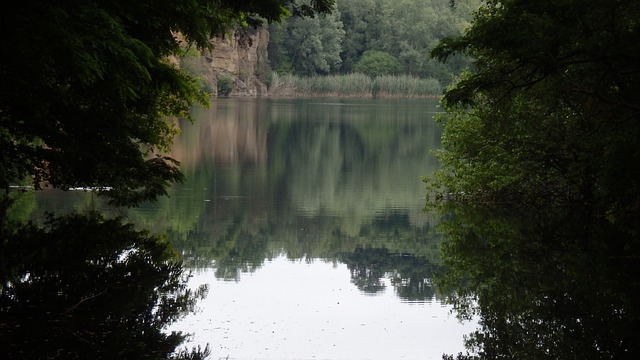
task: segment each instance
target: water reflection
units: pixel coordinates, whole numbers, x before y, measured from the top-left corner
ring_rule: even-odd
[[[462,335],[472,330],[474,325],[460,325],[450,313],[450,308],[437,301],[404,303],[399,302],[387,278],[382,281],[389,287],[373,296],[365,296],[352,284],[349,270],[345,264],[306,259],[294,260],[278,257],[264,263],[259,272],[241,274],[242,280],[238,282],[216,280],[209,269],[198,270],[193,279],[194,284],[210,284],[210,295],[200,303],[201,313],[189,316],[181,323],[194,331],[193,345],[210,343],[216,358],[243,359],[345,359],[362,360],[413,359],[441,359],[443,352],[454,352],[462,349]]]
[[[254,162],[240,161],[229,163],[223,161],[243,152],[244,146],[229,146],[228,155],[204,156],[191,163],[183,162],[189,181],[185,200],[179,187],[173,195],[181,198],[166,208],[175,214],[167,220],[176,222],[185,209],[200,209],[199,213],[185,214],[186,221],[171,228],[189,231],[209,234],[209,241],[218,242],[221,235],[228,243],[231,237],[224,235],[238,232],[237,236],[258,246],[257,238],[270,246],[255,250],[263,251],[263,258],[269,258],[270,253],[284,248],[288,256],[294,258],[317,258],[332,257],[346,249],[355,250],[355,244],[343,244],[348,239],[354,241],[374,241],[366,238],[377,214],[397,213],[407,217],[407,223],[401,225],[404,230],[410,232],[430,226],[429,220],[422,212],[423,205],[421,176],[438,167],[430,152],[438,144],[439,132],[431,120],[436,102],[387,102],[355,101],[343,102],[343,106],[295,100],[263,101],[235,100],[219,103],[212,111],[204,112],[195,127],[185,127],[178,147],[183,154],[213,147],[204,141],[203,133],[210,133],[207,129],[220,128],[219,123],[233,123],[247,130],[245,137],[258,144],[266,144],[263,160]],[[156,206],[148,210],[155,219],[163,215]],[[221,135],[212,135],[213,143]],[[377,248],[385,242],[378,241]]]
[[[389,279],[395,290],[396,295],[401,299],[407,301],[431,301],[436,295],[435,287],[432,280],[433,274],[440,270],[440,266],[432,264],[423,257],[406,254],[391,253],[385,248],[357,248],[354,252],[342,254],[338,257],[342,263],[346,264],[351,273],[352,283],[365,293],[374,294],[384,291],[386,287],[385,280]]]
[[[462,317],[479,315],[481,327],[469,340],[469,345],[481,359],[511,358],[526,359],[631,359],[640,356],[640,281],[637,276],[640,272],[640,246],[635,233],[618,227],[609,219],[599,216],[593,210],[579,206],[526,209],[503,206],[473,206],[461,204],[449,204],[446,211],[454,215],[445,224],[450,240],[445,247],[446,261],[450,272],[440,281],[451,293],[457,310]]]
[[[11,228],[11,232],[5,240],[7,277],[0,286],[0,349],[4,359],[110,359],[168,358],[186,338],[179,332],[167,332],[166,327],[192,309],[203,289],[194,291],[186,288],[186,278],[181,264],[173,259],[168,245],[157,238],[122,224],[117,220],[106,220],[95,214],[47,218],[43,228],[29,224]],[[173,354],[176,359],[201,359],[209,351],[203,349]]]
[[[394,101],[348,100],[325,103],[315,100],[224,99],[215,103],[211,110],[195,109],[196,124],[182,123],[182,133],[175,143],[173,156],[181,161],[188,182],[170,189],[170,197],[123,213],[135,223],[160,233],[168,233],[171,241],[183,255],[190,267],[209,267],[215,264],[217,277],[236,280],[241,272],[254,270],[283,251],[290,259],[315,258],[334,260],[346,259],[345,254],[368,248],[421,257],[429,264],[438,264],[440,236],[433,231],[434,218],[424,215],[422,176],[435,170],[438,165],[430,151],[438,147],[440,131],[431,119],[437,110],[435,101]],[[107,209],[89,194],[84,197],[47,192],[38,198],[38,209],[45,210],[63,207]]]
[[[337,358],[358,358],[371,343],[392,338],[390,333],[406,335],[411,341],[392,340],[407,348],[431,339],[441,355],[442,331],[431,331],[415,322],[409,330],[390,317],[379,321],[396,327],[378,327],[374,333],[348,328],[332,337],[319,338],[320,330],[343,330],[326,324],[326,317],[336,322],[357,310],[376,309],[361,316],[371,319],[393,313],[397,318],[417,320],[424,325],[432,321],[396,306],[398,297],[413,306],[439,306],[437,294],[448,294],[462,318],[480,317],[482,327],[470,337],[469,344],[479,358],[564,359],[639,358],[639,246],[636,233],[615,227],[612,221],[580,208],[517,209],[513,207],[452,205],[445,208],[446,264],[442,263],[438,252],[445,240],[435,229],[435,219],[423,213],[422,178],[438,166],[429,152],[438,146],[440,133],[430,119],[436,103],[413,102],[345,101],[332,104],[298,100],[260,100],[230,99],[199,113],[195,126],[184,125],[176,145],[174,157],[181,159],[188,183],[171,188],[171,198],[122,214],[147,228],[167,234],[191,268],[199,269],[198,282],[220,287],[218,297],[207,297],[202,307],[216,312],[207,317],[190,318],[202,342],[222,346],[215,354],[254,357],[261,354],[306,356],[311,348],[338,350],[318,353]],[[324,291],[332,292],[333,286],[319,287],[324,279],[368,295],[383,306],[355,302],[350,312],[318,311],[297,312],[296,298],[311,307]],[[45,192],[31,203],[25,201],[24,210],[70,207],[106,209],[90,195]],[[305,272],[305,268],[329,264],[346,272],[346,279],[334,279],[326,268],[303,281],[286,283],[291,276]],[[375,348],[373,357],[394,358],[399,354]],[[406,353],[415,358],[427,353],[423,346]],[[438,293],[433,288],[433,273],[440,273]],[[438,318],[438,330],[452,325]],[[302,348],[300,353],[285,348],[294,344]],[[264,344],[273,344],[283,348],[265,350]],[[290,326],[285,338],[274,338]],[[253,341],[261,347],[258,352],[248,342]],[[295,315],[289,324],[282,318]],[[236,309],[247,316],[238,317]]]
[[[275,357],[288,358],[284,347],[300,347],[291,358],[310,358],[310,354],[332,358],[392,358],[400,353],[409,358],[439,358],[444,350],[461,348],[463,327],[447,315],[448,308],[442,307],[433,285],[433,274],[441,270],[439,250],[443,238],[434,229],[435,217],[424,214],[424,189],[421,177],[434,171],[439,166],[431,153],[439,144],[440,131],[431,118],[437,110],[435,101],[340,100],[327,103],[317,100],[224,99],[215,103],[211,110],[196,110],[196,124],[181,123],[182,133],[175,143],[173,156],[181,161],[188,182],[171,188],[169,198],[121,213],[134,223],[158,233],[166,233],[189,267],[198,271],[197,280],[212,286],[211,294],[202,304],[203,313],[192,317],[185,323],[196,336],[195,343],[214,345],[214,355],[254,358],[268,353]],[[290,308],[277,312],[275,306],[266,311],[263,303],[278,295],[284,304],[307,295],[304,290],[332,276],[332,270],[325,267],[306,284],[283,288],[288,275],[305,270],[295,266],[301,262],[310,267],[329,264],[340,271],[341,288],[351,293],[349,305],[341,308],[345,322],[360,309],[374,326],[366,329],[349,322],[345,331],[320,321],[315,311],[295,313],[300,317],[287,324]],[[106,209],[98,200],[46,192],[37,200],[39,209],[58,206],[63,201],[67,206]],[[287,340],[266,338],[274,325],[262,321],[267,316],[276,317],[280,329],[309,321],[318,326],[301,326],[299,330],[288,332]],[[308,296],[335,303],[341,300],[322,295],[325,288],[315,287]],[[249,286],[255,286],[221,305],[216,299]],[[240,314],[234,312],[240,301],[255,301]],[[256,278],[261,278],[279,290],[257,287]],[[322,315],[333,318],[339,316],[335,307]],[[283,270],[271,273],[274,264],[282,264]],[[336,331],[336,337],[325,337],[329,330]],[[228,344],[231,337],[238,339],[234,346]],[[319,350],[309,353],[309,346],[317,346]],[[220,320],[247,326],[227,325]],[[226,335],[218,330],[228,326]],[[378,339],[372,344],[369,335]],[[271,350],[264,352],[265,342]],[[279,344],[280,352],[273,350]]]

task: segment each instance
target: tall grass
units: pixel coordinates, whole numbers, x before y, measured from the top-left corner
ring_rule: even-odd
[[[418,97],[435,96],[441,94],[441,88],[437,79],[423,79],[404,75],[399,76],[380,76],[375,78],[373,86],[374,90],[373,91],[374,96],[383,97]]]
[[[435,97],[440,95],[442,90],[438,81],[434,79],[421,79],[405,75],[397,76],[383,76],[373,79],[361,73],[356,73],[341,75],[302,77],[291,75],[280,75],[274,72],[271,76],[269,83],[269,95],[274,96],[329,96],[352,97]]]

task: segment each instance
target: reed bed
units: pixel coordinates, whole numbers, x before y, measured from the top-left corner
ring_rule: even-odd
[[[418,98],[435,97],[440,95],[442,90],[438,81],[434,79],[421,79],[406,75],[396,76],[381,76],[374,79],[366,75],[359,73],[340,75],[301,77],[293,75],[281,75],[273,73],[269,82],[269,95],[274,96],[328,96],[351,97],[407,97]]]
[[[441,88],[439,82],[435,79],[424,79],[403,75],[401,76],[384,76],[376,77],[373,84],[374,90],[374,96],[381,97],[422,97],[435,96],[441,94]]]

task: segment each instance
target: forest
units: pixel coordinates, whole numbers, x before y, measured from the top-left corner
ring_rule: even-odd
[[[476,0],[338,0],[336,4],[336,10],[329,15],[310,18],[291,17],[270,25],[269,59],[273,70],[282,75],[289,73],[300,76],[328,75],[362,73],[372,77],[387,75],[404,75],[427,79],[435,79],[444,86],[448,84],[469,64],[465,56],[454,56],[445,63],[432,59],[428,54],[441,39],[460,35],[469,24],[473,12],[479,7],[480,1]]]
[[[430,56],[430,51],[442,40],[462,35],[470,23],[474,13],[480,6],[480,0],[403,0],[399,1],[381,0],[342,0],[336,2],[332,12],[306,17],[288,16],[259,29],[260,33],[266,29],[267,36],[263,38],[244,37],[236,32],[230,32],[214,41],[216,45],[208,52],[200,52],[186,46],[179,60],[184,70],[200,80],[202,88],[219,96],[238,95],[247,96],[241,89],[256,80],[267,89],[259,94],[277,97],[306,96],[406,98],[435,98],[441,96],[445,88],[453,83],[462,70],[470,66],[469,57],[462,54],[451,55],[446,61],[438,61]],[[255,51],[251,56],[245,51]]]

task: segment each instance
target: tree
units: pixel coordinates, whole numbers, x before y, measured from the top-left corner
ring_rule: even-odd
[[[582,0],[557,2],[492,1],[485,4],[477,14],[473,25],[464,36],[442,42],[434,51],[434,56],[443,59],[458,51],[474,57],[474,72],[467,73],[443,98],[448,113],[441,119],[445,128],[441,158],[444,166],[434,182],[447,188],[445,192],[486,201],[516,201],[522,203],[544,202],[594,204],[599,212],[608,214],[614,222],[637,229],[640,198],[640,171],[634,164],[640,162],[640,150],[637,139],[640,134],[640,49],[634,40],[640,35],[637,19],[640,9],[635,1],[621,1],[611,4]]]
[[[373,77],[385,75],[392,75],[402,73],[402,66],[398,60],[392,55],[385,52],[379,51],[367,50],[354,66],[353,70],[367,75]]]
[[[374,0],[348,1],[343,1],[337,2],[337,7],[341,14],[341,19],[345,32],[350,36],[346,36],[343,42],[341,53],[342,60],[342,72],[352,72],[352,68],[355,63],[362,55],[367,50],[374,50],[373,42],[381,36],[378,26],[383,18],[382,14],[376,11]]]
[[[453,3],[448,0],[343,0],[337,4],[345,30],[349,35],[344,40],[342,52],[343,72],[351,72],[356,61],[368,50],[385,51],[402,61],[404,73],[425,78],[437,78],[441,83],[449,84],[453,78],[466,63],[461,56],[455,58],[455,62],[440,63],[429,58],[428,53],[442,38],[460,35],[469,24],[470,14],[480,5],[478,0],[466,0]]]
[[[270,28],[271,39],[269,48],[272,68],[301,75],[310,76],[318,74],[327,74],[338,70],[341,64],[340,52],[343,39],[345,34],[342,24],[339,20],[339,14],[337,10],[330,14],[322,17],[306,18],[295,17],[278,24],[274,24]]]
[[[269,58],[273,69],[279,72],[294,72],[298,74],[319,74],[352,73],[356,62],[362,57],[365,51],[380,51],[388,53],[402,61],[403,68],[401,73],[427,78],[435,78],[442,83],[449,84],[462,68],[468,65],[464,56],[456,56],[444,64],[429,58],[428,53],[442,38],[460,35],[469,24],[472,12],[479,7],[480,0],[463,0],[452,2],[448,0],[344,0],[337,3],[337,10],[326,18],[310,19],[288,18],[270,28]],[[335,52],[339,53],[340,59],[336,58]],[[330,66],[321,65],[327,61]],[[347,36],[341,35],[342,29]],[[305,69],[299,64],[305,64]]]

